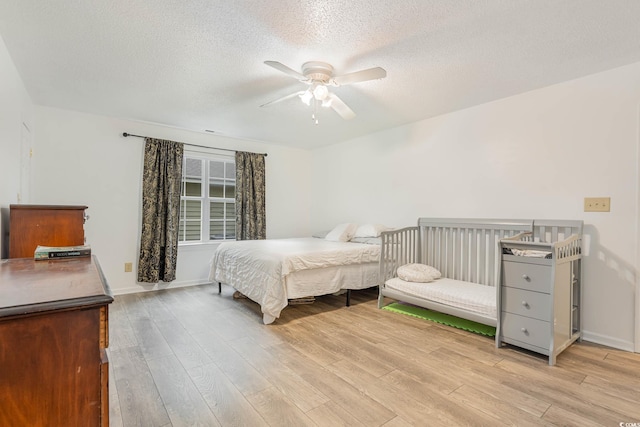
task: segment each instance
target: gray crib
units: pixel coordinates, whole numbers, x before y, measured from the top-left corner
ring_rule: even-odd
[[[472,219],[419,218],[417,226],[383,232],[380,262],[379,308],[384,305],[386,297],[496,327],[496,345],[511,344],[549,356],[549,363],[554,364],[556,355],[580,337],[581,322],[580,299],[582,221],[548,220]],[[435,301],[424,295],[417,296],[387,285],[396,277],[397,268],[408,263],[428,264],[439,270],[444,278],[464,282],[471,294],[476,286],[492,286],[495,290],[495,316],[475,312],[455,304]],[[539,258],[541,252],[549,252],[548,258]],[[424,292],[429,293],[429,284],[424,284]]]

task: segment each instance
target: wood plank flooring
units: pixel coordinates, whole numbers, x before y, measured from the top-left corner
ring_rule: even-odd
[[[344,307],[345,296],[318,297],[314,304],[287,307],[275,324],[264,326],[258,305],[248,300],[233,300],[233,289],[224,286],[221,296],[215,284],[119,296],[110,307],[110,425],[117,426],[425,426],[450,425],[492,426],[505,425],[528,426],[617,426],[621,423],[640,423],[640,355],[587,343],[577,343],[558,356],[557,365],[549,368],[547,358],[511,347],[496,349],[493,339],[376,308],[377,290],[353,292],[351,308]]]

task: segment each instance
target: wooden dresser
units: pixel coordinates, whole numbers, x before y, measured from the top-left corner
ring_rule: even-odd
[[[31,259],[18,259],[0,260],[0,426],[109,426],[108,384],[108,305],[114,300],[95,256],[51,261],[35,261]]]
[[[85,243],[84,229],[85,213],[87,206],[49,205],[24,205],[14,204],[10,205],[9,258],[33,258],[35,249],[38,245],[45,246],[79,246]]]

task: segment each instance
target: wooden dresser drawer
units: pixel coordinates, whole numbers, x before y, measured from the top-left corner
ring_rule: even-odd
[[[551,289],[551,270],[550,266],[508,261],[503,261],[503,282],[506,286],[546,293],[550,293]]]
[[[550,326],[549,322],[509,313],[502,312],[502,327],[505,340],[507,343],[511,339],[518,341],[544,349],[549,347]]]
[[[548,320],[550,317],[551,298],[549,294],[508,287],[502,287],[502,310],[507,312],[541,320]]]

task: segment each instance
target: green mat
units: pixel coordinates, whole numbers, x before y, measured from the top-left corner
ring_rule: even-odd
[[[397,303],[393,303],[383,307],[386,310],[440,323],[453,327],[484,335],[489,336],[495,336],[496,331],[495,327],[460,318],[446,314],[434,311],[411,305]]]

